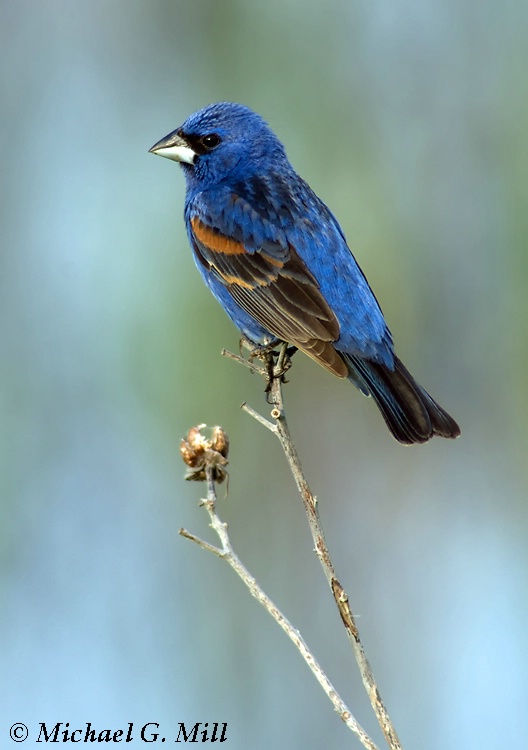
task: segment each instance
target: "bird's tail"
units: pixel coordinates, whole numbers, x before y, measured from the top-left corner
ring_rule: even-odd
[[[394,371],[383,365],[351,355],[343,355],[349,367],[350,374],[349,379],[357,385],[363,392],[367,391],[372,396],[379,408],[391,433],[401,444],[425,443],[435,435],[447,438],[457,438],[460,434],[460,429],[456,422],[432,398],[414,379],[399,359],[394,357]]]

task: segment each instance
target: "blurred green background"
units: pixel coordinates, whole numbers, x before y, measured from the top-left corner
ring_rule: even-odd
[[[198,502],[203,487],[184,483],[178,441],[193,423],[223,424],[231,439],[230,489],[220,508],[240,556],[304,635],[356,716],[382,745],[310,539],[304,514],[277,442],[238,408],[243,400],[266,412],[261,381],[219,355],[221,347],[237,348],[238,334],[202,284],[188,248],[182,216],[185,183],[177,166],[148,154],[148,148],[202,105],[227,98],[259,110],[283,141],[294,165],[335,212],[386,313],[400,356],[416,377],[462,425],[462,439],[406,449],[392,440],[374,404],[298,355],[285,393],[291,428],[315,493],[339,576],[349,592],[376,677],[406,749],[523,747],[528,690],[527,635],[527,365],[528,6],[523,0],[438,2],[255,0],[85,0],[4,0],[0,6],[2,143],[0,273],[2,470],[1,474],[0,745],[8,747],[7,728],[17,720],[28,724],[32,747],[38,722],[117,728],[157,721],[167,737],[176,736],[178,722],[228,722],[228,748],[358,748],[293,648],[223,563],[177,536],[181,525],[214,541]]]

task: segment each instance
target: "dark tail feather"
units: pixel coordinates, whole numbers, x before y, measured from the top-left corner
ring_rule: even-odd
[[[350,368],[350,378],[363,392],[362,383],[376,402],[392,434],[401,444],[425,443],[435,435],[447,438],[456,438],[461,434],[457,424],[414,379],[398,358],[394,357],[395,367],[393,371],[384,366],[371,361],[348,355],[343,355]]]

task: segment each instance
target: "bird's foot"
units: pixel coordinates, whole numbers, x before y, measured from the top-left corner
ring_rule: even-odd
[[[267,385],[265,391],[269,403],[269,395],[271,391],[273,381],[278,378],[283,385],[289,381],[285,378],[286,372],[291,368],[292,364],[291,358],[298,349],[294,346],[289,346],[286,342],[282,342],[278,352],[272,350],[269,354],[266,360],[266,366],[268,371],[267,378]]]
[[[267,344],[259,344],[253,341],[246,336],[242,336],[240,340],[240,351],[242,355],[242,348],[249,350],[248,360],[251,362],[255,359],[260,360],[263,364],[266,371],[267,386],[264,392],[269,395],[272,385],[273,380],[277,378],[281,378],[281,383],[287,383],[285,375],[292,365],[291,358],[297,350],[297,347],[291,346],[286,342],[276,339]]]
[[[278,351],[276,362],[274,362],[273,368],[272,377],[280,377],[283,383],[289,382],[284,379],[285,373],[291,368],[292,364],[291,358],[298,348],[294,346],[289,346],[286,342],[282,342],[279,352]],[[274,351],[273,354],[277,354]]]

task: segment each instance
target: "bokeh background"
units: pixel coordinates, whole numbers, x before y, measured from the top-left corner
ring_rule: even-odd
[[[181,525],[214,541],[198,502],[203,487],[185,483],[177,446],[189,426],[201,422],[224,425],[232,441],[230,489],[220,508],[241,558],[300,630],[361,722],[383,744],[356,674],[356,668],[312,547],[300,500],[274,437],[238,409],[243,400],[266,412],[260,380],[218,354],[223,346],[237,348],[237,333],[202,284],[193,264],[182,221],[184,181],[176,165],[148,154],[148,148],[205,103],[225,99],[243,102],[262,113],[283,140],[292,162],[336,213],[384,309],[403,360],[415,375],[462,424],[463,438],[405,450],[391,439],[374,405],[303,358],[296,356],[286,396],[291,429],[315,493],[339,576],[348,590],[377,680],[406,749],[523,747],[528,700],[527,625],[527,365],[528,5],[522,0],[335,1],[277,0],[87,0],[4,0],[0,6],[1,139],[0,314],[1,481],[0,746],[9,748],[8,727],[23,720],[34,746],[38,721],[114,729],[156,721],[168,738],[176,736],[179,722],[228,722],[228,748],[358,748],[291,645],[223,563],[178,536]]]

